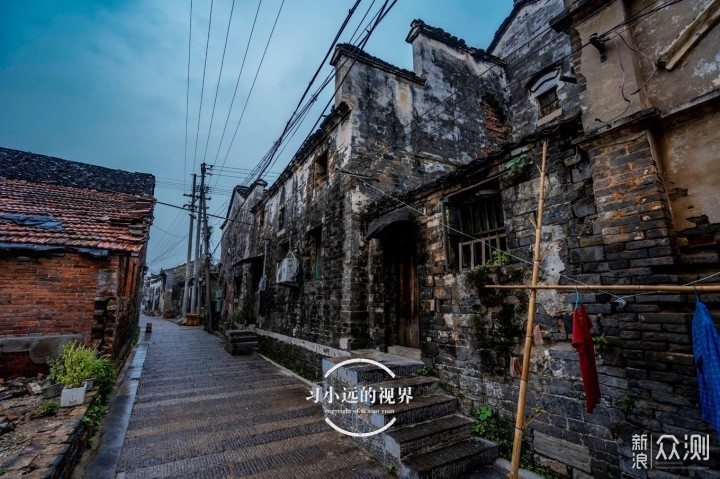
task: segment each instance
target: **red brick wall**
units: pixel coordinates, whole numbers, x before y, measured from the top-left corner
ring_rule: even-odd
[[[100,270],[108,267],[109,261],[71,253],[63,253],[45,257],[7,256],[0,257],[0,337],[22,336],[65,333],[81,333],[89,342],[93,323],[94,300],[98,291],[98,279]]]

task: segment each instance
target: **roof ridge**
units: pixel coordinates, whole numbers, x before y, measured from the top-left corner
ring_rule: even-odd
[[[475,58],[493,62],[502,65],[505,64],[501,59],[489,53],[485,49],[474,47],[468,45],[465,40],[455,36],[438,27],[434,27],[429,25],[420,19],[416,19],[411,22],[411,29],[406,38],[406,42],[410,43],[421,33],[456,49],[466,52]]]

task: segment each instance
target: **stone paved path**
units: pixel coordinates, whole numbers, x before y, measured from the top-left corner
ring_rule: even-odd
[[[195,327],[181,327],[161,319],[143,317],[140,323],[153,322],[153,330],[116,473],[118,479],[153,478],[226,478],[241,477],[264,478],[373,478],[386,476],[384,466],[370,459],[347,438],[335,432],[326,424],[320,407],[305,399],[308,395],[308,386],[259,357],[231,356],[223,350],[222,340]]]

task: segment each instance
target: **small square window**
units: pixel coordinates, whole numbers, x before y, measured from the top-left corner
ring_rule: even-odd
[[[559,109],[560,109],[560,106],[557,95],[556,88],[551,88],[545,92],[540,94],[536,97],[539,107],[539,115],[541,118],[546,116]]]

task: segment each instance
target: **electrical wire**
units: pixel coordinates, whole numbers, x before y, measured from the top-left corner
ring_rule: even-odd
[[[203,164],[206,160],[208,147],[209,145],[216,107],[218,95],[223,69],[230,29],[233,16],[235,0],[233,0],[231,6],[226,34],[218,77],[211,116],[203,158]]]
[[[226,118],[218,147],[213,164],[217,164],[221,149],[234,104],[240,81],[244,68],[247,57],[254,32],[260,9],[262,4],[262,0],[259,0],[250,32],[240,69],[237,78],[233,94]]]
[[[193,0],[190,0],[189,30],[188,51],[187,75],[186,98],[186,119],[185,128],[184,157],[183,180],[183,186],[185,186],[185,180],[187,172],[187,144],[188,138],[189,116],[189,102],[190,80],[191,51],[192,33],[192,20]]]
[[[195,149],[193,163],[193,172],[195,169],[200,125],[204,94],[204,89],[206,73],[207,61],[209,47],[209,43],[212,21],[214,0],[210,0],[210,10],[207,36],[206,41],[205,55],[200,96],[200,103],[198,113],[198,117],[196,134]]]

